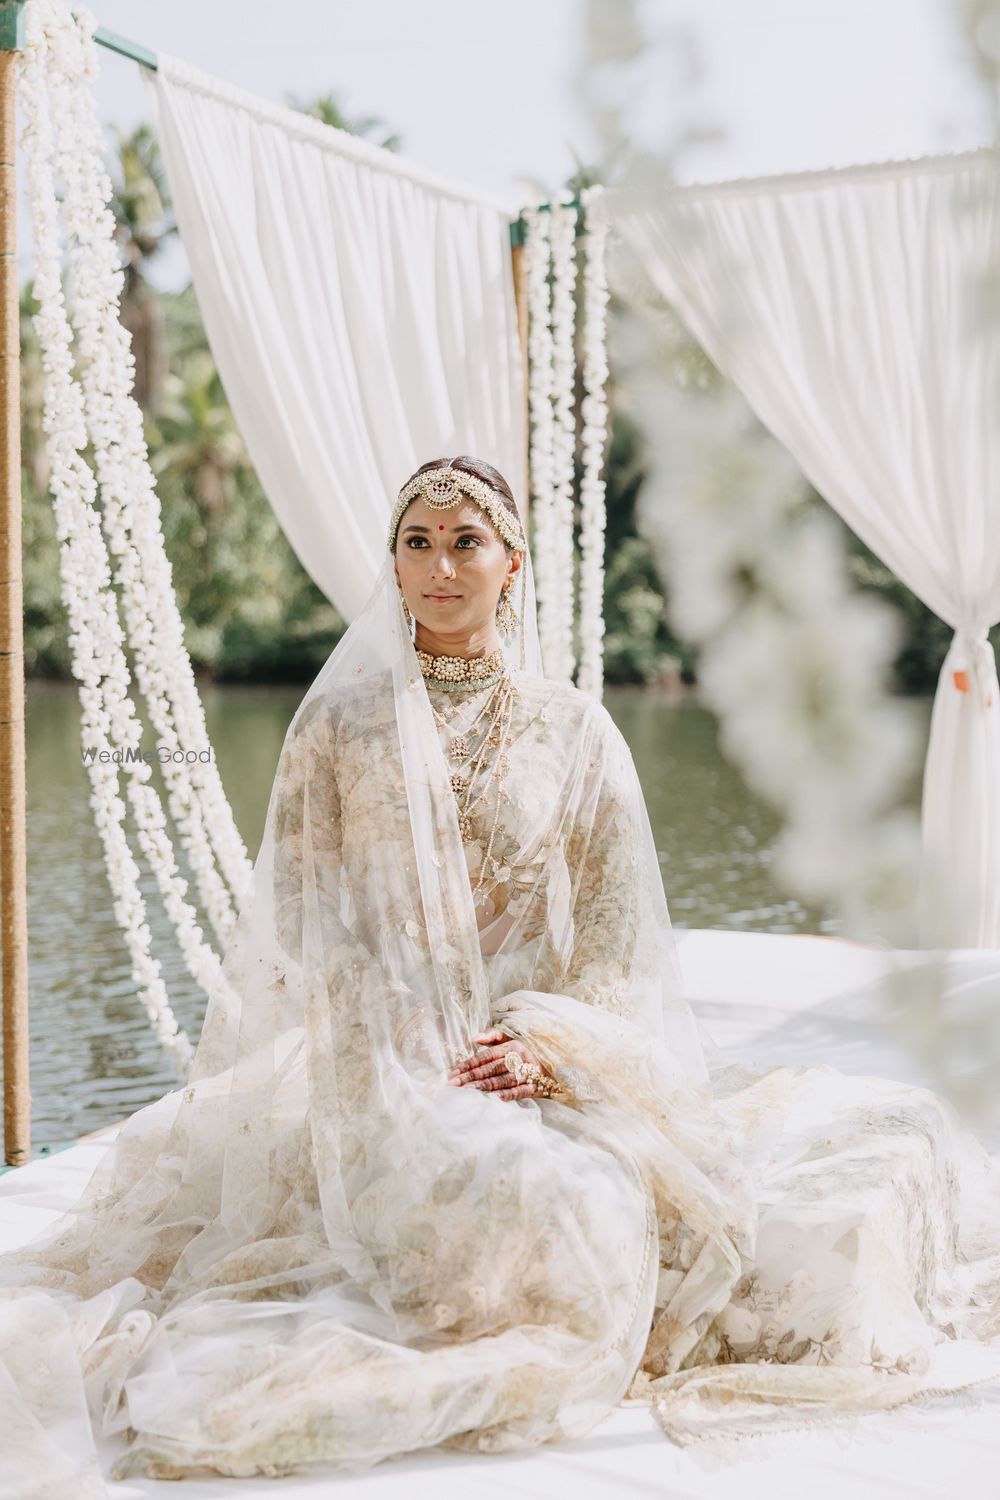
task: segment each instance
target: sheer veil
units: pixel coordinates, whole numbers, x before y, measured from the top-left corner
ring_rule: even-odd
[[[370,1417],[349,1421],[415,1350],[458,1339],[524,1337],[500,1315],[502,1259],[490,1241],[511,1239],[497,1219],[529,1192],[529,1168],[510,1155],[501,1190],[485,1165],[510,1138],[534,1141],[530,1190],[554,1204],[571,1134],[585,1127],[581,1109],[547,1100],[506,1105],[445,1085],[447,1067],[475,1050],[474,1036],[497,1023],[561,1063],[585,1100],[643,1087],[708,1093],[704,1060],[686,1001],[646,810],[627,746],[599,701],[543,678],[530,550],[523,551],[520,629],[504,647],[518,688],[503,857],[509,877],[501,912],[480,932],[445,752],[403,613],[390,550],[370,595],[304,696],[286,732],[254,869],[223,964],[224,984],[210,998],[189,1082],[127,1120],[76,1205],[27,1247],[0,1259],[0,1311],[10,1318],[30,1287],[36,1314],[63,1328],[44,1397],[13,1351],[5,1369],[38,1468],[42,1431],[87,1404],[96,1431],[132,1433],[131,1463],[164,1473],[198,1463],[232,1473],[328,1456],[359,1464],[475,1426],[488,1406],[485,1376],[520,1364],[508,1348],[480,1358],[463,1420],[447,1404],[377,1433]],[[301,1389],[307,1354],[329,1372],[320,1405],[343,1414],[338,1434],[302,1435],[324,1425]],[[632,1311],[631,1348],[617,1347],[599,1368],[621,1394],[641,1352],[642,1305]],[[541,1229],[524,1223],[506,1271],[529,1287]],[[267,1410],[251,1443],[237,1415],[268,1389]],[[581,1016],[589,1032],[593,1068],[581,1066]],[[573,1268],[550,1247],[552,1282]],[[539,1137],[539,1114],[571,1123]],[[593,1214],[615,1206],[601,1191],[595,1173]],[[49,1444],[49,1461],[58,1473],[66,1442]],[[647,1194],[627,1181],[645,1225]],[[534,1427],[553,1431],[558,1400]],[[585,1380],[574,1399],[592,1421]],[[477,1271],[457,1293],[457,1266]],[[653,1289],[648,1268],[644,1281],[647,1326]],[[587,1193],[585,1172],[571,1194]]]

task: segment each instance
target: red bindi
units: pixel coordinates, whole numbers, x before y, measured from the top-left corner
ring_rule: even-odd
[[[439,524],[439,530],[443,530],[445,529],[443,525],[444,524]]]

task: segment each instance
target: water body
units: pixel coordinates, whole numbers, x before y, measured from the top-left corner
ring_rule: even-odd
[[[176,1086],[176,1078],[157,1044],[131,978],[125,943],[116,923],[80,749],[78,697],[73,685],[33,683],[28,688],[28,868],[33,1146],[65,1141],[118,1120]],[[828,912],[807,908],[781,887],[773,872],[773,844],[780,827],[775,813],[749,790],[719,751],[715,719],[692,699],[676,701],[650,691],[608,687],[604,701],[632,748],[649,810],[671,916],[676,927],[835,933],[838,925]],[[286,728],[303,694],[303,687],[204,687],[202,693],[208,731],[241,833],[253,857],[261,839],[271,783]],[[198,1035],[205,997],[185,971],[151,874],[144,870],[142,883],[157,955],[177,1018],[193,1039]],[[924,724],[929,720],[929,702],[913,705]]]

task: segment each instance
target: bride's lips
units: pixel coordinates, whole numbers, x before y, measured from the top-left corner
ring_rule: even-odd
[[[436,595],[430,594],[425,596],[433,602],[444,603],[453,601],[461,597],[456,595]]]

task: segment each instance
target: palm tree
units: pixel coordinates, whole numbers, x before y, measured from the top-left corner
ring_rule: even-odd
[[[399,151],[401,142],[399,135],[395,133],[385,133],[387,129],[385,122],[377,116],[362,116],[352,119],[346,113],[335,95],[328,93],[310,101],[299,100],[293,95],[286,95],[287,106],[319,120],[323,123],[368,140],[374,135],[381,135],[382,139],[377,139],[372,143],[391,151]]]
[[[135,368],[133,394],[143,411],[156,412],[167,365],[162,309],[155,291],[146,278],[146,268],[177,230],[157,139],[149,123],[143,123],[129,135],[114,127],[118,145],[118,181],[114,187],[111,206],[117,223],[116,236],[123,255],[125,274],[121,302],[121,322],[131,334]]]
[[[159,440],[151,460],[155,471],[180,480],[197,505],[205,535],[202,557],[205,578],[210,577],[216,562],[214,554],[217,527],[230,507],[238,483],[251,468],[246,448],[226,400],[218,372],[208,348],[192,350],[174,363],[178,366],[165,377],[161,407],[156,424]]]

